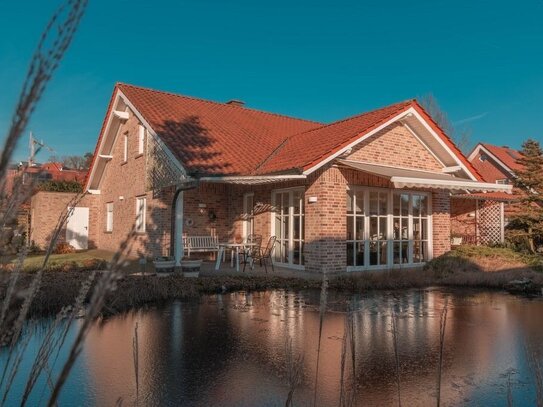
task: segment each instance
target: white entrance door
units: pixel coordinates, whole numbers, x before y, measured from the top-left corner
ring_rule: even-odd
[[[69,207],[68,212],[69,216],[67,221],[66,238],[66,242],[78,250],[88,249],[88,237],[89,215],[89,208],[85,207]]]

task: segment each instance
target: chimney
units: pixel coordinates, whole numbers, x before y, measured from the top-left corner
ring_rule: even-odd
[[[240,100],[233,99],[228,101],[227,100],[226,104],[231,105],[237,106],[239,107],[243,107],[245,104],[246,103]]]

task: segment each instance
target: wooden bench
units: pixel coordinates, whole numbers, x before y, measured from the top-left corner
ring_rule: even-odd
[[[212,252],[217,253],[219,249],[219,241],[218,236],[183,236],[183,243],[184,251],[189,258],[192,252]]]

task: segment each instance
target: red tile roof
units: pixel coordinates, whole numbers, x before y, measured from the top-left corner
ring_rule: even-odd
[[[166,144],[189,172],[210,175],[248,175],[288,136],[322,126],[319,123],[251,109],[234,104],[220,103],[118,83],[117,87],[124,93],[154,130]]]
[[[190,173],[202,175],[259,175],[303,171],[321,162],[360,137],[385,123],[398,114],[411,108],[416,110],[476,177],[481,178],[477,171],[452,142],[415,100],[402,102],[325,125],[319,123],[251,109],[234,104],[219,103],[120,83],[115,87],[124,94]],[[97,146],[102,138],[106,123],[105,119]],[[115,95],[115,91],[108,108],[108,117]]]
[[[493,155],[498,159],[506,166],[514,172],[516,170],[522,170],[523,166],[517,163],[517,159],[521,157],[521,153],[518,151],[510,148],[506,146],[497,146],[484,143],[480,144],[489,151]]]
[[[291,136],[257,169],[258,174],[263,174],[293,170],[306,170],[314,165],[345,147],[362,134],[369,132],[411,106],[412,100],[395,104],[369,112],[361,114]]]

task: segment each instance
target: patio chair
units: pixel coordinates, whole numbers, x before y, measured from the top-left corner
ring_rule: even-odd
[[[239,255],[244,259],[242,260],[244,264],[243,271],[244,273],[247,262],[251,259],[251,267],[253,266],[255,257],[259,256],[261,250],[262,240],[262,236],[257,234],[252,234],[246,237],[246,242],[254,244],[250,246]]]
[[[256,255],[256,257],[253,257],[253,261],[259,260],[258,261],[260,262],[260,266],[264,265],[264,267],[267,274],[267,264],[266,266],[267,259],[269,259],[272,267],[272,271],[274,271],[274,268],[272,256],[271,257],[276,241],[276,236],[271,236],[269,239],[267,244],[264,250],[260,250]]]

